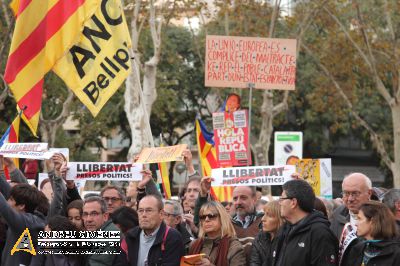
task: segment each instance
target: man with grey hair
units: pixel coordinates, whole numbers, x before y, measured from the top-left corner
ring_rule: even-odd
[[[386,192],[384,195],[382,202],[389,207],[389,208],[393,213],[396,219],[397,224],[399,229],[400,229],[400,189],[397,189],[393,188]]]
[[[164,214],[164,222],[169,226],[175,229],[181,234],[183,241],[183,243],[187,251],[192,240],[192,236],[186,228],[186,223],[184,222],[182,218],[183,214],[183,210],[181,205],[178,201],[174,200],[166,200],[164,203],[163,216]]]
[[[119,187],[111,185],[108,185],[101,190],[100,195],[107,205],[107,212],[110,214],[114,212],[114,210],[120,207],[125,205],[126,197],[124,191]]]
[[[107,205],[105,201],[100,197],[96,196],[92,196],[84,200],[83,210],[82,217],[86,230],[91,231],[95,231],[99,230],[106,231],[119,231],[119,229],[113,224],[111,218],[109,221],[109,215],[107,212]],[[87,266],[91,266],[98,265],[107,266],[112,265],[115,255],[105,254],[92,254],[87,257],[86,264]]]
[[[369,201],[372,193],[372,183],[370,179],[365,175],[361,173],[352,173],[344,177],[342,184],[342,197],[344,205],[340,206],[333,212],[331,222],[331,229],[339,240],[340,240],[343,230],[345,224],[349,223],[354,226],[358,225],[357,224],[357,215],[361,205]]]

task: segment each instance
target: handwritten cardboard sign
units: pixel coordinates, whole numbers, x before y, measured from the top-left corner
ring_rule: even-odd
[[[286,182],[292,179],[291,174],[295,173],[295,167],[291,165],[283,165],[281,166],[263,166],[247,167],[225,168],[212,169],[212,176],[214,179],[211,186],[254,186],[277,185],[282,185]]]
[[[109,180],[118,181],[138,181],[142,180],[141,169],[142,171],[142,164],[123,163],[117,162],[69,162],[68,167],[69,169],[66,176],[67,180],[100,180],[105,181]]]
[[[182,161],[183,159],[182,152],[187,148],[187,144],[181,144],[179,145],[162,147],[150,148],[144,148],[139,155],[139,157],[137,161],[137,163],[141,163],[145,164],[152,163],[166,162],[175,161]]]
[[[6,143],[1,146],[0,150],[0,154],[4,156],[4,157],[17,158],[22,158],[40,160],[49,159],[52,155],[54,153],[47,151],[48,143]]]
[[[251,158],[248,145],[248,110],[240,110],[232,113],[224,112],[213,113],[213,118],[214,138],[218,161],[221,167],[242,166],[251,165]]]
[[[209,35],[206,38],[205,73],[205,86],[214,87],[226,87],[247,88],[249,83],[254,83],[256,89],[268,89],[291,90],[295,90],[296,60],[296,39],[290,39],[257,38],[251,37],[217,36]]]

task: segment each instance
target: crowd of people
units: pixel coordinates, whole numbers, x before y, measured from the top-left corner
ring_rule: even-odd
[[[1,266],[56,266],[97,266],[128,266],[180,265],[182,256],[201,254],[192,265],[207,266],[249,265],[254,266],[331,265],[400,265],[400,189],[394,188],[378,194],[367,176],[361,173],[353,173],[344,177],[342,185],[342,198],[333,200],[317,198],[311,186],[296,175],[282,186],[282,193],[277,200],[261,200],[259,191],[250,186],[238,186],[233,189],[231,201],[221,203],[210,194],[212,177],[202,177],[194,170],[190,150],[185,150],[183,154],[189,175],[184,188],[179,195],[179,200],[164,200],[157,189],[150,170],[142,170],[142,181],[130,183],[126,190],[116,185],[106,185],[98,195],[87,195],[81,198],[74,181],[64,179],[68,170],[66,160],[62,154],[55,154],[46,164],[52,192],[50,197],[27,182],[25,177],[11,159],[0,156],[0,234]],[[26,228],[28,227],[34,248],[37,249],[39,231],[120,231],[121,239],[117,254],[33,254],[22,251],[12,253],[12,249]],[[11,182],[7,182],[3,166],[8,169]]]

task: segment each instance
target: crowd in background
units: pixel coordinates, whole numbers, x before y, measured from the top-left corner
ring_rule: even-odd
[[[210,195],[212,177],[202,177],[194,170],[190,150],[185,150],[183,154],[190,177],[179,195],[179,200],[164,200],[157,188],[150,170],[143,169],[141,182],[130,182],[126,191],[117,185],[106,185],[99,194],[89,194],[82,198],[78,191],[74,181],[64,179],[68,170],[65,157],[61,154],[56,154],[45,163],[49,178],[41,187],[44,192],[27,183],[26,177],[14,164],[12,159],[0,157],[0,242],[2,266],[20,265],[51,266],[113,265],[124,266],[179,265],[183,255],[205,254],[193,265],[203,266],[248,265],[255,266],[330,265],[400,265],[400,240],[399,236],[400,216],[400,190],[395,188],[388,190],[374,188],[369,178],[361,173],[352,173],[344,177],[342,185],[342,198],[333,200],[316,197],[310,185],[296,175],[282,186],[282,193],[278,199],[261,199],[262,193],[254,187],[238,186],[233,189],[231,201],[221,203]],[[120,254],[95,254],[85,255],[69,254],[33,255],[28,252],[17,252],[11,255],[11,251],[26,227],[29,231],[35,249],[39,249],[37,241],[39,231],[121,231]],[[3,166],[7,167],[10,177],[10,183],[6,179]],[[50,192],[45,193],[47,184]]]

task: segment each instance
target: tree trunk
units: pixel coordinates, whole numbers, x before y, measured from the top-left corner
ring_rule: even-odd
[[[135,154],[139,153],[142,147],[146,147],[151,146],[148,134],[146,134],[148,125],[148,121],[145,120],[144,110],[142,106],[142,102],[140,91],[141,90],[139,77],[136,71],[138,71],[136,65],[135,67],[136,62],[132,60],[132,69],[126,81],[126,88],[124,96],[125,100],[124,109],[126,113],[128,122],[131,129],[132,143],[129,150],[128,155],[128,160],[131,160]]]
[[[391,169],[393,174],[393,179],[394,187],[396,188],[400,188],[400,104],[398,101],[396,104],[392,105],[391,109],[392,113],[393,127],[394,152],[394,160],[393,160]]]
[[[58,129],[62,124],[53,122],[43,121],[43,119],[39,125],[39,129],[41,137],[41,141],[44,142],[48,143],[49,148],[52,147],[54,147],[56,138],[56,134]]]
[[[156,24],[155,7],[153,1],[150,1],[149,12],[149,22],[153,44],[154,55],[144,64],[143,89],[141,86],[139,66],[140,68],[140,55],[138,51],[138,42],[141,28],[137,26],[141,1],[137,0],[131,25],[132,39],[132,52],[134,59],[132,62],[132,70],[126,81],[125,102],[124,108],[131,130],[131,135],[132,143],[129,149],[128,156],[128,160],[131,160],[135,154],[139,153],[143,147],[154,146],[150,125],[150,117],[152,106],[155,101],[157,96],[156,85],[157,66],[160,58],[161,46],[161,37],[162,19]]]
[[[257,154],[256,156],[258,165],[267,165],[270,163],[269,158],[269,150],[271,142],[271,138],[273,130],[273,121],[274,117],[273,110],[274,105],[273,104],[273,91],[266,90],[263,94],[263,103],[260,109],[261,113],[262,123],[259,137],[258,141],[256,145],[256,150]]]

